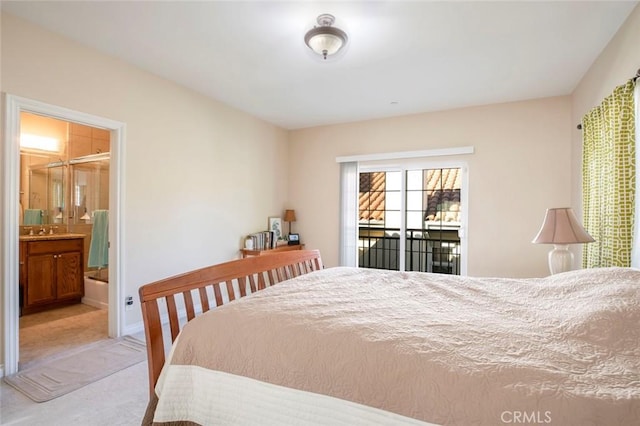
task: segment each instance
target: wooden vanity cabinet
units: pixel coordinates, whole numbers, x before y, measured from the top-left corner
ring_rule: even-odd
[[[71,239],[56,239],[20,242],[21,251],[20,255],[21,265],[20,275],[22,291],[22,313],[26,314],[40,311],[68,304],[79,303],[84,294],[84,268],[83,264],[84,248],[83,238],[75,238]]]

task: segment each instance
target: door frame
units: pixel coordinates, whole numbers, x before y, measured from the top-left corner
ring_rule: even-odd
[[[10,94],[5,94],[4,105],[5,112],[4,123],[3,181],[4,207],[2,223],[2,261],[3,324],[4,376],[18,372],[19,349],[19,293],[18,289],[19,275],[19,192],[20,166],[19,155],[20,113],[23,111],[110,130],[109,229],[109,251],[108,324],[108,335],[113,338],[122,336],[124,321],[124,309],[118,301],[123,299],[123,249],[121,243],[124,230],[123,212],[124,164],[124,152],[123,147],[126,125],[121,122]]]

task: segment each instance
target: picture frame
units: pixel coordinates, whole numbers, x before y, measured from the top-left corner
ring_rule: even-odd
[[[284,237],[283,233],[282,232],[282,221],[280,217],[269,217],[268,220],[268,230],[274,232],[276,241]]]

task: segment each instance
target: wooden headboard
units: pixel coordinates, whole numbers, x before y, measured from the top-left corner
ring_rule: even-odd
[[[186,314],[186,321],[191,321],[198,313],[195,309],[199,304],[202,312],[208,311],[214,302],[214,307],[223,305],[225,301],[222,296],[221,285],[227,290],[229,302],[285,280],[323,268],[320,252],[316,250],[296,250],[276,253],[230,261],[196,270],[141,286],[139,292],[146,339],[148,360],[150,395],[154,396],[154,388],[165,361],[165,354],[161,312],[160,304],[165,306],[171,333],[171,342],[175,341],[181,328],[179,317]],[[179,294],[183,295],[177,299],[183,299],[184,313],[178,307],[175,296]],[[214,296],[214,300],[209,300],[208,293]]]

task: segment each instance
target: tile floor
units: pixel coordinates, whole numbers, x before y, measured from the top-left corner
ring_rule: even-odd
[[[107,310],[101,310],[81,303],[69,306],[23,316],[19,319],[20,357],[20,368],[26,368],[29,363],[42,358],[71,349],[108,338],[108,325]]]

